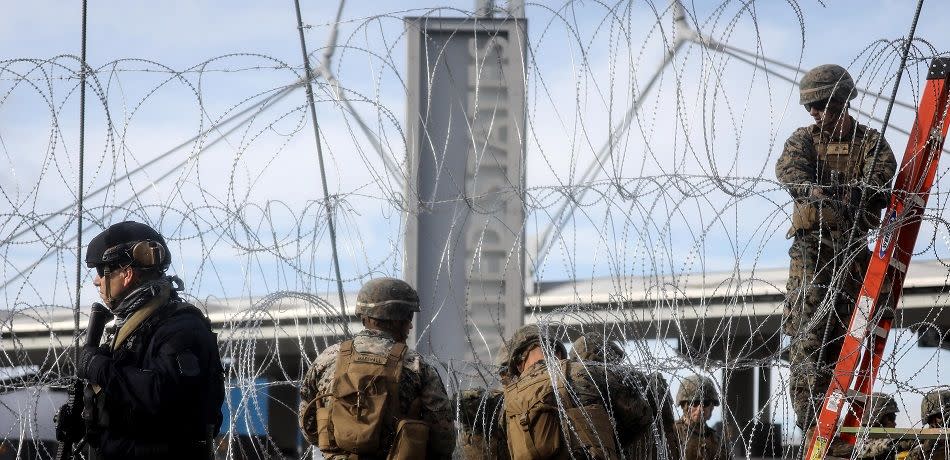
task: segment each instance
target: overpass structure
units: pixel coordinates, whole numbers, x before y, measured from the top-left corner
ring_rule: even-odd
[[[618,276],[539,283],[524,299],[524,322],[555,321],[570,325],[575,333],[589,326],[601,329],[606,325],[630,340],[651,339],[676,339],[682,354],[697,365],[726,369],[724,389],[732,419],[740,429],[753,427],[767,414],[770,385],[768,368],[781,358],[781,314],[787,268],[720,272]],[[354,311],[355,293],[347,294],[348,315],[343,319],[334,294],[323,298],[308,293],[280,292],[261,297],[191,300],[206,311],[218,335],[223,356],[231,367],[229,378],[240,380],[266,376],[273,383],[269,388],[268,433],[276,444],[296,449],[296,384],[319,351],[361,328]],[[0,348],[8,366],[32,365],[56,373],[62,366],[66,350],[73,342],[72,309],[67,306],[11,312],[0,324]],[[939,260],[917,261],[910,267],[895,321],[896,327],[916,329],[921,335],[921,344],[940,345],[934,340],[950,327],[948,284],[950,268]],[[759,398],[749,398],[757,378]],[[448,380],[453,392],[459,383]]]

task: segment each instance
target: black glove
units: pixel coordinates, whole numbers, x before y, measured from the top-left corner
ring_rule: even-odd
[[[81,350],[77,367],[77,377],[84,379],[92,383],[99,384],[104,384],[106,379],[104,374],[112,360],[106,349],[98,347],[86,346]]]
[[[62,442],[75,442],[81,439],[85,434],[85,426],[79,414],[73,412],[70,403],[66,403],[61,406],[54,417],[55,425],[55,432],[56,440]]]

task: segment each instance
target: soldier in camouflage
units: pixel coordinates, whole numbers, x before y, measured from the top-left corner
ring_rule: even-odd
[[[461,433],[459,439],[459,451],[463,460],[502,459],[512,458],[508,448],[508,440],[505,434],[505,396],[503,391],[496,389],[473,388],[461,392],[456,403],[459,411],[459,425],[461,425]],[[502,388],[511,382],[508,366],[509,355],[507,343],[502,342],[495,356],[494,367]]]
[[[720,405],[719,395],[712,380],[699,375],[692,375],[683,380],[677,394],[676,400],[683,412],[682,416],[675,424],[683,454],[684,460],[724,460],[731,459],[732,455],[728,445],[707,423],[712,414],[714,406]]]
[[[572,346],[572,354],[580,361],[592,366],[598,364],[605,366],[612,378],[621,383],[620,387],[627,393],[632,405],[638,403],[647,405],[641,411],[647,415],[660,415],[647,419],[641,419],[639,429],[635,429],[631,441],[626,446],[621,446],[626,459],[654,459],[659,458],[680,459],[679,442],[677,436],[671,396],[665,379],[658,373],[648,375],[625,363],[627,354],[619,345],[597,332],[587,332],[576,339]],[[656,446],[665,446],[665,457],[660,454],[663,449],[658,450]],[[622,427],[626,430],[635,427]]]
[[[511,352],[508,364],[508,372],[511,380],[505,388],[505,409],[509,449],[513,458],[610,458],[619,458],[618,441],[621,446],[629,444],[632,433],[650,424],[654,415],[640,397],[632,398],[613,374],[606,373],[603,366],[566,360],[567,354],[564,345],[553,338],[553,324],[524,326],[516,332],[508,343]],[[568,433],[571,438],[565,439],[562,433]],[[547,392],[541,389],[547,383]]]
[[[412,326],[413,312],[419,311],[419,297],[415,290],[404,281],[392,278],[376,278],[364,284],[357,296],[357,310],[365,329],[357,333],[352,342],[352,348],[357,353],[387,357],[397,343],[405,344]],[[440,376],[434,367],[413,350],[406,350],[403,356],[401,375],[398,381],[398,400],[401,414],[408,414],[416,410],[419,418],[429,426],[429,433],[426,459],[451,459],[456,443],[453,409]],[[327,348],[318,356],[309,369],[301,385],[300,426],[308,441],[316,445],[315,434],[317,430],[311,402],[327,398],[333,394],[334,377],[340,350],[340,343]],[[391,446],[395,435],[392,423],[384,424],[382,445]],[[351,453],[336,451],[324,452],[324,457],[331,460],[351,459]],[[385,458],[387,452],[381,452],[380,458]],[[369,458],[360,454],[359,458]]]
[[[866,241],[867,233],[879,225],[881,211],[888,203],[891,181],[897,167],[891,147],[875,130],[859,123],[848,113],[849,103],[856,95],[854,81],[845,69],[836,65],[822,65],[807,72],[800,83],[800,101],[816,122],[812,125],[796,129],[788,139],[776,165],[777,178],[792,196],[794,205],[788,237],[793,239],[789,253],[791,259],[783,317],[784,332],[791,337],[789,356],[791,366],[790,393],[798,425],[805,430],[815,424],[816,406],[830,384],[831,376],[870,256]]]
[[[950,429],[950,418],[944,414],[950,413],[950,390],[945,387],[932,390],[926,394],[921,404],[921,414],[922,420],[929,428]],[[934,440],[926,440],[911,450],[906,460],[947,460],[950,456],[950,445],[945,437]]]
[[[462,460],[479,460],[498,459],[505,460],[510,458],[504,428],[504,398],[503,391],[496,389],[474,388],[460,392],[457,402],[461,432],[459,439],[459,452]],[[506,344],[502,344],[496,356],[494,364],[501,386],[509,383],[507,367],[509,357]]]
[[[860,437],[854,447],[855,458],[879,460],[890,460],[901,457],[901,453],[906,452],[913,447],[915,441],[907,439],[898,440],[887,438],[870,438]],[[861,426],[875,428],[896,428],[896,420],[899,409],[893,396],[885,393],[876,392],[871,395],[862,417]]]
[[[507,440],[504,434],[503,426],[504,422],[504,399],[502,390],[477,388],[461,391],[458,397],[459,419],[461,427],[459,446],[460,455],[463,460],[505,460],[510,458],[507,447]]]

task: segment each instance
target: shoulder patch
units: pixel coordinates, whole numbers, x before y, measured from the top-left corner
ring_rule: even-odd
[[[187,350],[186,350],[176,354],[176,360],[180,374],[185,377],[197,377],[200,373],[200,367],[198,359],[194,354]]]

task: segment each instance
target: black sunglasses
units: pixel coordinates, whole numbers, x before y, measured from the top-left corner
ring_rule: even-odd
[[[689,404],[693,407],[697,407],[701,406],[705,407],[709,407],[714,405],[714,401],[708,400],[705,400],[701,401],[693,401]]]
[[[828,109],[835,109],[840,108],[840,104],[832,100],[828,99],[818,101],[804,104],[806,111],[811,111],[813,108],[819,111],[824,111]]]
[[[125,268],[125,266],[117,265],[96,265],[95,268],[97,273],[100,278],[104,278],[106,275],[106,271],[108,270],[110,274]]]

